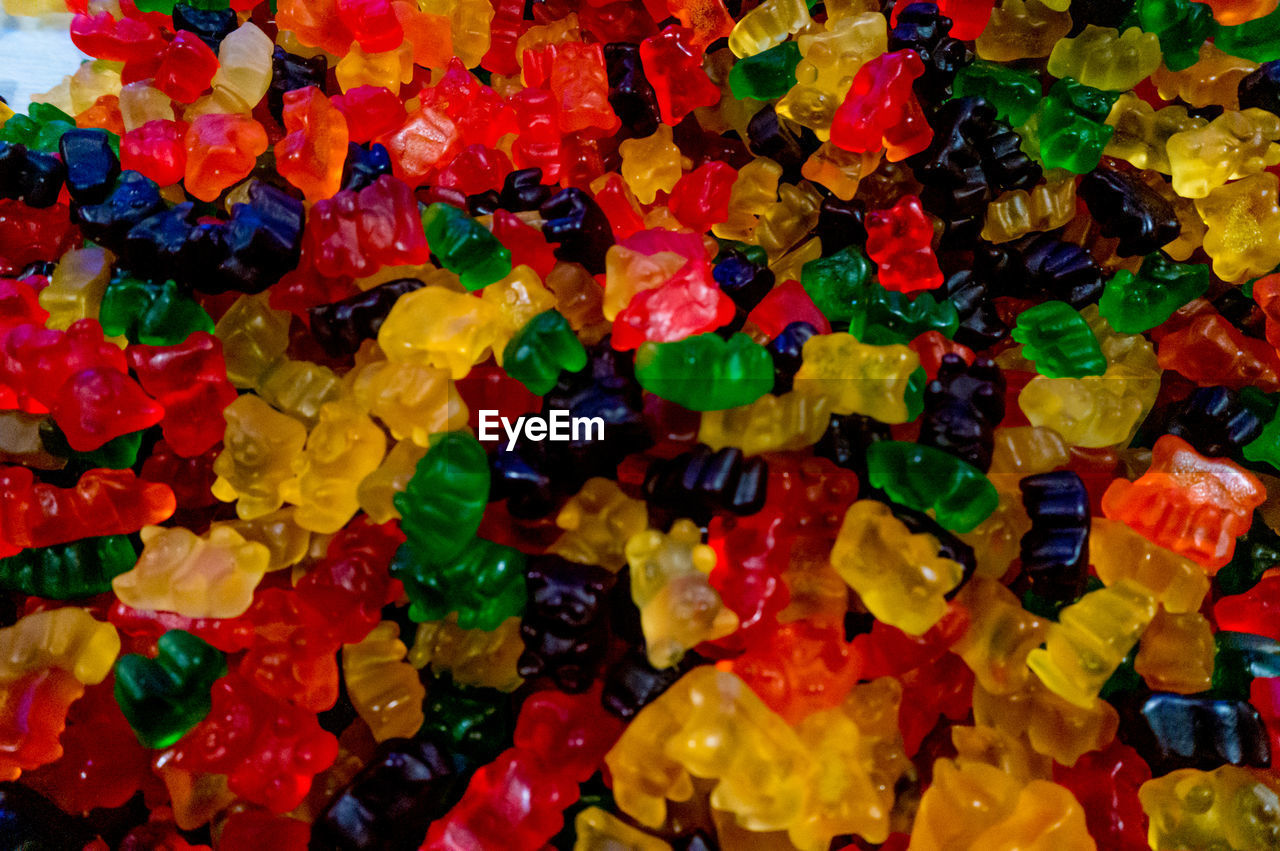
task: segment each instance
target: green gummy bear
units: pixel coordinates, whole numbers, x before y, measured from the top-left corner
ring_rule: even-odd
[[[1250,686],[1254,678],[1280,678],[1280,641],[1261,635],[1221,630],[1214,635],[1215,653],[1211,687],[1215,697],[1222,699],[1249,700]]]
[[[1164,65],[1171,71],[1184,70],[1197,62],[1201,45],[1207,40],[1214,37],[1217,26],[1210,6],[1185,0],[1139,0],[1134,10],[1135,23],[1145,32],[1152,33],[1158,37]],[[1217,46],[1222,50],[1221,37],[1219,33]]]
[[[1258,437],[1243,447],[1243,454],[1246,460],[1257,463],[1266,463],[1280,471],[1280,417],[1269,420]]]
[[[462,628],[490,631],[497,628],[506,618],[523,615],[527,598],[524,554],[518,550],[474,536],[455,558],[432,561],[423,560],[414,547],[407,543],[398,549],[390,568],[391,575],[402,581],[411,603],[408,616],[416,622],[440,620],[452,613],[457,613],[457,623]]]
[[[458,274],[464,287],[471,291],[479,290],[511,274],[512,268],[510,252],[492,233],[460,209],[444,202],[437,202],[430,205],[423,211],[421,219],[430,249],[444,268]]]
[[[449,743],[453,750],[467,759],[470,764],[477,766],[490,762],[503,750],[509,747],[514,729],[514,721],[510,696],[491,688],[461,686],[453,681],[447,673],[436,678],[429,686],[424,708],[426,720],[418,735],[435,735]]]
[[[128,276],[121,276],[113,279],[108,285],[99,310],[99,320],[107,336],[125,335],[131,343],[168,346],[182,344],[190,334],[198,331],[213,332],[214,324],[210,316],[199,303],[183,292],[173,280],[155,283]]]
[[[561,371],[578,372],[586,366],[588,359],[586,351],[567,320],[557,311],[553,309],[537,315],[523,326],[511,339],[503,352],[503,368],[509,376],[521,382],[533,393],[540,396],[550,391],[556,384]]]
[[[775,100],[786,94],[796,83],[796,68],[802,57],[797,41],[786,41],[778,45],[755,55],[738,60],[731,69],[728,80],[733,95],[739,99],[751,99],[761,101]]]
[[[57,152],[59,140],[64,133],[77,127],[74,118],[51,104],[43,103],[32,103],[27,115],[17,114],[10,117],[0,129],[0,141],[21,144],[32,150],[43,152]]]
[[[145,431],[139,431],[117,436],[96,449],[84,452],[73,450],[68,443],[64,434],[52,420],[46,420],[39,425],[40,438],[45,450],[56,457],[68,459],[68,468],[83,471],[96,468],[125,469],[135,465]]]
[[[712,332],[672,342],[646,342],[641,345],[635,358],[635,374],[642,387],[657,396],[696,411],[723,410],[749,404],[772,390],[774,380],[773,363],[769,351],[742,333],[735,334],[727,341]]]
[[[228,672],[225,656],[198,637],[182,630],[169,630],[157,640],[157,657],[153,659],[137,654],[126,654],[116,663],[114,692],[117,703],[141,743],[146,747],[156,749],[167,747],[177,741],[206,716],[211,708],[211,690],[213,683]]]
[[[1162,324],[1178,309],[1208,291],[1210,277],[1208,265],[1176,263],[1157,251],[1145,258],[1136,276],[1126,270],[1119,270],[1107,283],[1099,303],[1100,313],[1116,331],[1125,334],[1141,333]]]
[[[477,439],[468,432],[455,431],[430,436],[430,449],[418,463],[414,475],[403,492],[394,495],[393,502],[402,515],[401,528],[419,559],[442,563],[457,556],[474,536],[482,518],[490,491],[490,472],[487,454]]]
[[[48,599],[66,600],[86,597],[109,591],[114,577],[130,570],[137,561],[138,554],[127,535],[109,535],[100,537],[88,538],[42,548],[32,548],[0,560],[0,589],[19,592]]]
[[[1225,53],[1260,63],[1264,63],[1280,59],[1280,7],[1268,15],[1234,26],[1217,28],[1214,34],[1214,43],[1217,48]]]
[[[1069,305],[1060,301],[1049,301],[1022,311],[1011,334],[1014,340],[1023,344],[1023,355],[1034,362],[1039,373],[1050,378],[1078,378],[1106,373],[1107,363],[1096,337],[1085,319]]]
[[[1280,537],[1256,514],[1248,532],[1239,537],[1231,561],[1214,576],[1214,584],[1217,595],[1225,596],[1245,593],[1256,585],[1267,570],[1280,562]]]
[[[1135,692],[1144,687],[1143,680],[1136,670],[1135,665],[1137,648],[1126,655],[1117,668],[1101,687],[1099,695],[1103,700],[1111,700],[1122,695]]]
[[[949,530],[962,533],[971,531],[993,512],[999,501],[996,489],[982,472],[961,459],[933,447],[898,441],[880,441],[869,446],[867,452],[868,480],[872,487],[883,490],[893,501],[922,512],[932,510],[938,523]]]
[[[1114,132],[1114,128],[1106,124],[1105,120],[1118,95],[1085,86],[1067,76],[1056,82],[1041,102],[1035,116],[1042,164],[1047,168],[1064,168],[1076,174],[1085,174],[1098,166],[1104,149]]]
[[[931,330],[937,331],[949,339],[953,337],[960,323],[956,306],[948,299],[937,300],[933,294],[926,292],[917,293],[914,298],[904,293],[887,290],[872,277],[856,293],[853,302],[853,313],[849,322],[849,332],[863,343],[873,345],[907,344],[921,334]]]
[[[830,321],[841,323],[849,322],[855,314],[855,301],[871,279],[872,263],[853,245],[829,256],[810,261],[803,266],[801,272],[801,284],[816,306]]]
[[[954,80],[953,97],[980,96],[996,109],[997,117],[1015,126],[1023,123],[1034,113],[1040,101],[1041,87],[1037,76],[1033,73],[977,60],[961,69]]]

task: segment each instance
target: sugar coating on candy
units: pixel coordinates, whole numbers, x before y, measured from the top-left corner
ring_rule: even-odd
[[[10,0],[9,13],[69,12],[71,41],[91,59],[21,114],[0,103],[0,781],[0,823],[19,846],[242,849],[887,849],[1272,850],[1280,833],[1280,577],[1280,179],[1280,11],[1273,0],[945,0],[855,1],[201,0]]]

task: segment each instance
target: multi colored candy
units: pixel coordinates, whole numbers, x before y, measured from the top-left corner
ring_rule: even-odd
[[[1260,851],[1280,847],[1280,509],[1280,13],[1273,2],[1157,0],[762,0],[278,0],[7,0],[8,13],[69,12],[71,41],[91,58],[22,113],[0,107],[0,846],[46,848],[505,851],[870,850]]]

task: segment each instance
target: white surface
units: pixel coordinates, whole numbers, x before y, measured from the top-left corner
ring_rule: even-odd
[[[71,43],[68,30],[72,15],[50,15],[37,18],[15,17],[0,12],[0,93],[15,111],[26,112],[32,95],[45,92],[59,84],[64,76],[74,73],[85,56]]]

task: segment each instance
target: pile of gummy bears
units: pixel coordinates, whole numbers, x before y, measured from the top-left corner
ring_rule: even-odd
[[[1280,848],[1280,574],[1280,445],[1280,13],[1275,0],[898,0],[241,0],[69,0],[71,40],[92,58],[22,115],[0,109],[0,848],[575,851],[968,851],[1261,851]],[[61,0],[4,0],[11,13],[65,11]]]

